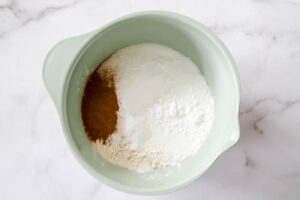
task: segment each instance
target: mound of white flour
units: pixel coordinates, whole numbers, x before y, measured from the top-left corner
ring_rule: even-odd
[[[102,64],[98,71],[99,76],[104,76],[104,71],[111,71],[114,75],[114,81],[119,107],[116,133],[111,134],[105,145],[98,140],[93,144],[97,151],[106,159],[120,166],[143,172],[166,166],[171,166],[179,164],[181,160],[197,152],[203,142],[206,138],[211,128],[214,117],[214,102],[210,91],[204,79],[196,65],[189,59],[178,52],[172,49],[162,45],[147,43],[128,46],[118,51]]]

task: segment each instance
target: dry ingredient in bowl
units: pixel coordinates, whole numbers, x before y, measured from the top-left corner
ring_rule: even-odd
[[[120,166],[140,172],[144,172],[161,167],[178,165],[185,158],[196,153],[207,136],[212,126],[214,115],[214,102],[210,90],[197,66],[188,58],[176,51],[163,45],[148,43],[143,43],[124,48],[116,52],[100,65],[90,78],[87,84],[82,101],[82,116],[86,132],[96,150],[107,160]]]

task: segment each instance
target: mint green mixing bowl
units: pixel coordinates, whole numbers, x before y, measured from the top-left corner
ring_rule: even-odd
[[[227,49],[219,39],[208,29],[194,20],[175,13],[156,11],[148,11],[129,15],[116,20],[105,26],[89,33],[61,41],[51,49],[44,62],[43,77],[46,87],[56,106],[61,122],[66,140],[73,153],[81,165],[93,176],[100,181],[116,189],[130,193],[145,194],[162,194],[176,190],[187,185],[202,175],[220,154],[237,142],[239,135],[238,111],[239,107],[239,83],[238,74],[232,57]],[[185,159],[179,167],[156,170],[146,174],[140,174],[117,166],[108,162],[95,152],[85,134],[81,118],[81,99],[85,83],[89,74],[106,58],[117,50],[130,45],[143,42],[157,43],[169,46],[185,55],[198,65],[212,91],[215,102],[215,121],[210,134],[195,156]]]

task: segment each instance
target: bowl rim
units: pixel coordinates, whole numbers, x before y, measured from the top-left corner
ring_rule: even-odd
[[[237,116],[238,116],[240,97],[240,86],[239,75],[233,58],[226,46],[223,43],[212,31],[197,21],[186,16],[176,13],[168,11],[160,11],[157,10],[153,11],[145,11],[132,13],[118,18],[103,26],[86,34],[76,37],[85,37],[88,35],[92,34],[92,36],[86,40],[74,57],[73,61],[71,63],[63,82],[64,84],[62,93],[62,97],[60,102],[61,108],[58,112],[60,113],[60,118],[63,130],[64,136],[72,153],[81,166],[100,182],[120,191],[133,194],[148,195],[156,195],[169,193],[180,189],[190,184],[200,177],[213,163],[219,155],[236,143],[239,137],[239,131],[237,131],[236,140],[232,144],[228,146],[221,152],[213,157],[210,162],[207,163],[203,171],[200,171],[196,176],[185,182],[180,184],[177,184],[157,189],[147,188],[139,188],[122,184],[112,180],[103,175],[89,165],[78,149],[71,135],[66,109],[67,95],[72,72],[73,72],[75,66],[81,56],[101,32],[118,23],[133,18],[143,16],[155,16],[164,17],[179,21],[196,28],[199,31],[206,35],[216,46],[223,54],[230,66],[231,70],[234,75],[234,81],[237,88],[238,103],[235,111]],[[63,41],[70,39],[71,38],[67,38]]]

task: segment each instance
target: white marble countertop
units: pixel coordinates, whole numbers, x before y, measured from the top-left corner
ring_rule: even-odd
[[[0,0],[0,150],[0,200],[25,199],[133,199],[221,199],[236,200],[240,199],[289,200],[300,200],[300,4],[295,1],[274,0],[231,0],[227,1],[217,0],[195,1],[173,0],[139,0],[124,1],[120,0],[50,0],[46,1],[32,0]],[[157,196],[136,196],[117,191],[102,184],[88,174],[77,162],[66,145],[54,106],[43,85],[41,73],[43,59],[50,48],[61,39],[90,31],[122,15],[136,11],[153,9],[174,11],[191,17],[211,28],[226,44],[236,60],[240,75],[242,88],[240,114],[241,137],[239,143],[223,154],[203,176],[186,188],[170,194]]]

